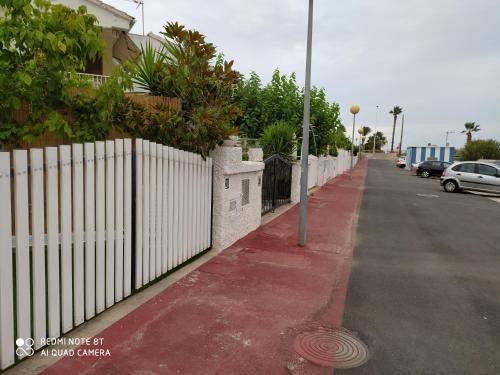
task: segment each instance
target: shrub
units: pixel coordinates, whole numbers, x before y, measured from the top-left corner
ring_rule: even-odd
[[[199,153],[203,156],[207,156],[209,151],[226,139],[233,129],[233,124],[240,111],[231,100],[233,91],[239,79],[239,74],[232,69],[233,62],[225,62],[222,55],[218,55],[214,45],[206,41],[204,36],[196,31],[187,29],[177,23],[167,23],[162,34],[164,38],[162,51],[154,52],[149,45],[143,50],[143,54],[136,66],[136,82],[156,95],[181,98],[182,110],[178,113],[169,114],[167,113],[159,114],[151,120],[157,125],[155,138],[149,139],[160,142],[164,142],[185,150]]]
[[[468,142],[465,146],[461,151],[461,160],[466,161],[475,161],[479,159],[500,159],[500,142],[492,139],[487,140],[477,140]]]
[[[277,154],[290,161],[294,160],[294,156],[293,154],[296,147],[295,134],[295,128],[286,122],[281,121],[269,126],[265,129],[260,141],[260,143],[263,149],[264,157],[267,158],[273,155]]]

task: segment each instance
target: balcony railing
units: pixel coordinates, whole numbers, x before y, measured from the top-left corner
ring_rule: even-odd
[[[103,84],[109,79],[109,76],[99,75],[84,73],[77,73],[77,76],[81,79],[90,80],[95,88],[98,88]]]

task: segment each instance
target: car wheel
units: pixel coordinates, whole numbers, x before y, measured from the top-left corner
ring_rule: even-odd
[[[430,173],[429,171],[425,170],[423,172],[422,170],[421,176],[425,178],[429,178],[431,174]]]
[[[449,181],[445,181],[443,185],[445,191],[451,193],[458,191],[458,185],[455,181],[451,180],[447,180]]]

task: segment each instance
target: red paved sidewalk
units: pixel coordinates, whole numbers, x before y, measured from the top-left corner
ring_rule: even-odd
[[[43,373],[46,374],[241,374],[326,374],[331,375],[331,368],[314,365],[300,358],[293,350],[293,341],[297,335],[319,325],[334,327],[341,326],[352,257],[354,235],[366,171],[366,159],[355,168],[352,181],[347,174],[337,177],[311,196],[309,202],[308,231],[308,246],[302,249],[296,245],[298,206],[291,209],[273,221],[250,234],[98,335],[111,353],[111,357],[70,357],[62,359]]]

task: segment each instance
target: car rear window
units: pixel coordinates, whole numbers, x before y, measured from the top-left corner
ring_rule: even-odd
[[[475,164],[471,163],[463,163],[465,164],[460,164],[454,167],[453,168],[454,171],[460,172],[471,173],[475,173]]]

